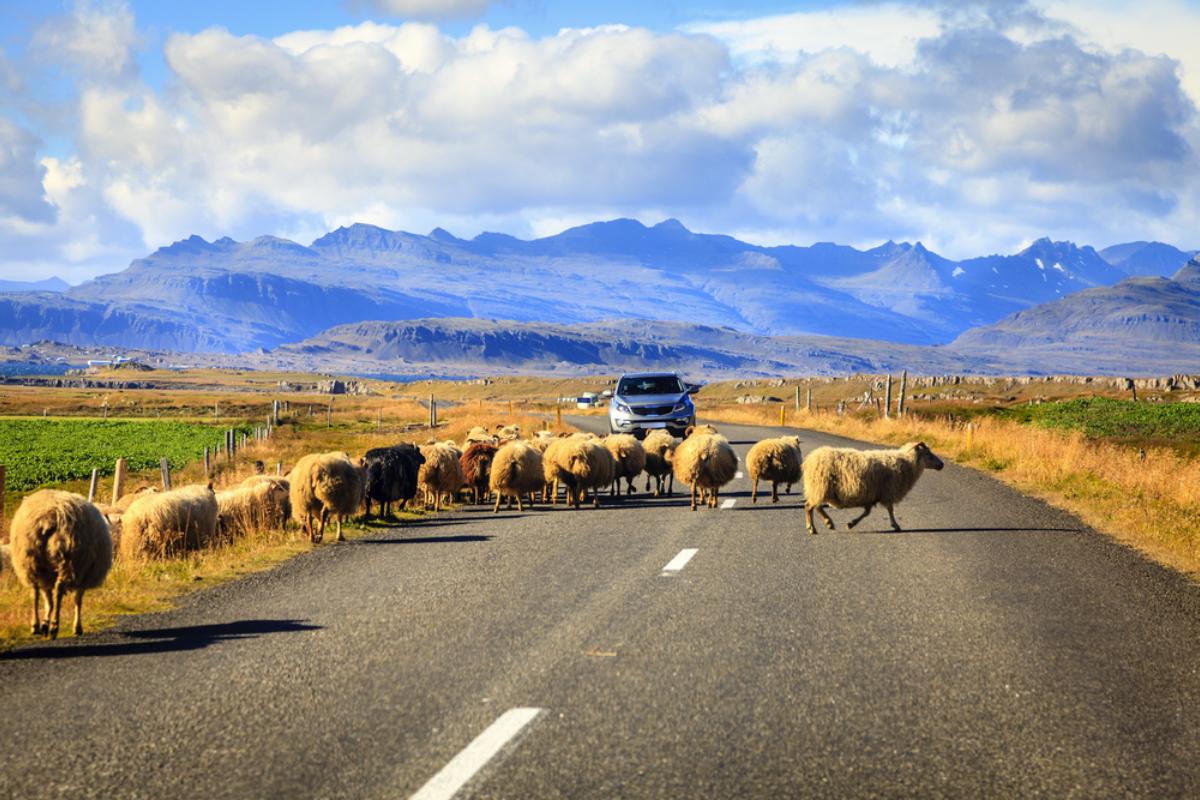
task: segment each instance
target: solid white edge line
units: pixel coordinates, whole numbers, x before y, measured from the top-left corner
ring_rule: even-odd
[[[686,564],[694,557],[699,550],[696,548],[684,548],[661,570],[664,572],[677,572],[683,569]]]
[[[729,498],[721,502],[720,509],[729,509],[733,507],[736,502],[736,498]]]
[[[461,751],[412,796],[412,800],[450,800],[509,742],[542,712],[541,708],[519,707],[505,712]]]

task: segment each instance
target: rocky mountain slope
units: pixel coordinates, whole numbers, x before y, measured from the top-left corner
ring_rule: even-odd
[[[866,251],[830,243],[762,248],[727,236],[694,233],[673,219],[648,227],[631,219],[588,224],[531,242],[489,232],[467,241],[438,228],[424,236],[358,224],[332,231],[306,246],[267,235],[244,243],[225,238],[210,242],[195,236],[160,249],[121,271],[57,293],[0,294],[0,345],[52,339],[72,344],[234,353],[298,342],[333,326],[372,320],[405,320],[447,317],[572,324],[618,318],[680,320],[761,335],[859,337],[909,344],[945,343],[970,328],[1081,289],[1114,284],[1126,275],[1088,247],[1042,240],[1021,252],[956,262],[940,257],[920,244],[890,243]]]

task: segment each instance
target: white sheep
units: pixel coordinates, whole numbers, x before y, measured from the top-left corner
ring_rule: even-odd
[[[675,477],[691,486],[691,509],[695,510],[698,502],[705,502],[711,508],[717,508],[720,488],[733,479],[737,469],[737,458],[729,442],[710,425],[688,428],[684,441],[676,448],[672,464]]]
[[[523,511],[522,496],[530,495],[544,487],[544,478],[542,454],[529,443],[515,439],[503,445],[495,454],[489,474],[489,489],[496,494],[494,513],[498,513],[503,499],[507,497],[511,508],[514,497],[519,511]]]
[[[218,507],[215,495],[210,484],[188,486],[164,492],[145,493],[132,503],[121,519],[120,552],[123,558],[166,558],[188,551],[212,546],[218,542]]]
[[[343,519],[356,513],[362,504],[365,488],[365,477],[362,470],[343,452],[306,455],[297,462],[288,476],[289,493],[293,516],[302,526],[313,544],[322,541],[326,525],[331,515],[336,517],[337,532],[336,541],[343,541],[342,525]]]
[[[771,482],[772,502],[778,502],[778,487],[780,483],[786,484],[789,493],[792,485],[800,481],[802,456],[799,437],[792,436],[761,440],[752,447],[746,456],[746,470],[753,483],[752,494],[752,504],[757,502],[758,482],[762,480]]]
[[[830,505],[836,508],[864,508],[863,513],[847,524],[852,529],[869,514],[875,504],[882,504],[887,509],[893,530],[902,530],[894,517],[894,506],[906,496],[926,468],[941,470],[945,464],[922,442],[906,444],[897,450],[874,450],[866,451],[849,448],[820,447],[812,451],[803,462],[806,526],[809,533],[816,534],[813,517],[814,511],[819,514],[831,530],[836,527],[823,507]]]
[[[112,566],[113,550],[108,524],[98,509],[81,496],[64,491],[44,489],[26,496],[12,519],[10,530],[10,556],[13,570],[19,582],[33,590],[32,631],[34,635],[45,635],[52,639],[57,638],[63,596],[68,591],[74,592],[74,635],[82,635],[82,600],[85,590],[100,587]],[[44,624],[39,616],[39,595],[44,595],[46,618]]]

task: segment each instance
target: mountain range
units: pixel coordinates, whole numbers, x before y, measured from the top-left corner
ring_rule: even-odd
[[[464,241],[439,228],[424,236],[360,224],[340,228],[306,245],[266,235],[246,242],[192,236],[132,262],[127,269],[57,292],[0,293],[0,344],[19,344],[46,338],[73,344],[235,353],[296,342],[334,326],[372,320],[467,318],[570,324],[620,318],[682,320],[763,335],[819,335],[868,338],[907,344],[944,344],[971,328],[1079,290],[1114,284],[1128,275],[1152,272],[1176,260],[1176,270],[1190,255],[1166,245],[1138,243],[1113,247],[1113,264],[1093,248],[1041,239],[1019,253],[952,261],[916,244],[889,242],[866,251],[839,244],[763,247],[727,236],[694,233],[673,219],[649,227],[622,218],[575,227],[553,236],[528,241],[490,232]]]
[[[1041,239],[1018,253],[951,261],[918,244],[889,242],[866,251],[833,243],[763,247],[721,235],[694,233],[673,219],[648,227],[632,219],[587,224],[533,241],[490,232],[465,241],[439,228],[424,236],[361,224],[340,228],[306,245],[268,235],[244,242],[191,236],[132,262],[127,269],[60,291],[0,291],[0,344],[17,345],[46,339],[76,345],[212,353],[276,352],[287,361],[320,348],[362,361],[364,345],[374,353],[389,351],[410,363],[431,363],[433,352],[448,358],[464,347],[463,364],[509,348],[516,363],[575,363],[569,355],[590,340],[598,363],[642,358],[647,366],[667,358],[709,359],[714,368],[729,368],[749,354],[757,371],[801,368],[815,351],[838,369],[924,355],[930,366],[964,364],[974,372],[1013,363],[1011,348],[1038,348],[1046,363],[1030,357],[1028,371],[1049,369],[1056,325],[1074,313],[1079,326],[1059,330],[1075,336],[1103,307],[1112,323],[1080,346],[1136,340],[1160,319],[1183,320],[1191,309],[1165,277],[1178,271],[1192,254],[1158,242],[1134,242],[1101,249]],[[1118,309],[1134,302],[1148,310],[1161,300],[1162,309],[1143,312],[1144,325],[1121,316]],[[871,339],[872,357],[847,341]],[[365,345],[374,335],[391,343],[386,347]],[[687,350],[689,345],[711,347],[708,356]],[[1187,324],[1172,329],[1186,338]]]

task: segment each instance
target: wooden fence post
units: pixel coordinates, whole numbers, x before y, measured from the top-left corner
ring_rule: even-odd
[[[883,409],[883,416],[886,418],[890,418],[891,414],[892,396],[892,374],[888,373],[886,377],[886,384],[885,399]]]
[[[280,400],[273,400],[272,411],[272,424],[276,425],[278,424],[279,410]]]
[[[429,398],[429,425],[431,429],[435,429],[437,425],[437,414],[436,401],[433,393],[430,393]]]
[[[113,497],[112,502],[114,505],[123,494],[127,468],[126,458],[118,458],[115,464],[113,483]]]
[[[898,417],[903,418],[905,414],[907,377],[907,370],[902,371],[898,400],[897,405]]]
[[[779,423],[780,427],[784,427],[785,423],[786,404],[781,403],[780,407],[779,416]]]
[[[328,404],[327,411],[327,427],[331,427],[332,421],[332,412],[333,408],[334,400],[333,396],[331,396]]]
[[[204,466],[205,478],[207,479],[211,477],[211,463],[210,448],[205,445],[204,452]]]
[[[160,467],[163,489],[165,491],[170,491],[171,487],[171,480],[169,463],[167,458],[163,457],[160,461]]]
[[[812,390],[811,385],[806,387],[806,410],[811,413],[813,409]]]
[[[514,412],[514,408],[513,401],[509,399],[508,404],[508,412],[511,418]]]
[[[798,383],[795,387],[795,400],[794,398],[795,411],[799,412],[801,408],[800,391],[800,387]]]
[[[556,406],[556,424],[561,427],[562,424],[562,412],[561,403]]]
[[[96,496],[98,477],[98,469],[94,467],[91,473],[88,497],[88,502],[94,502]]]

